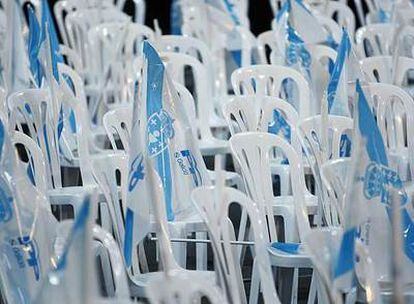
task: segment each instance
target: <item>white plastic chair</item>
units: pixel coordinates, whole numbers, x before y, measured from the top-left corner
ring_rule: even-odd
[[[308,256],[298,252],[293,254],[283,250],[283,243],[279,243],[274,219],[275,215],[283,216],[284,222],[285,242],[296,243],[300,242],[310,231],[309,221],[307,216],[309,208],[308,199],[310,195],[306,188],[301,156],[282,138],[273,134],[250,132],[242,134],[237,134],[230,139],[230,144],[233,152],[242,169],[243,175],[247,182],[248,193],[257,204],[264,210],[267,222],[268,234],[270,242],[277,242],[276,247],[269,249],[272,266],[290,268],[294,269],[293,281],[287,284],[291,284],[291,297],[289,301],[296,304],[299,268],[312,268],[312,263]],[[291,173],[292,194],[287,196],[274,197],[272,189],[270,154],[275,147],[281,149],[289,161]],[[255,279],[252,283],[252,298],[257,299],[259,284],[258,278],[254,275]],[[315,287],[312,279],[309,297],[309,302],[315,299]]]
[[[324,216],[325,222],[329,225],[338,225],[338,216],[332,216],[332,205],[328,199],[329,193],[326,193],[321,177],[321,167],[324,162],[330,159],[336,159],[340,157],[350,156],[351,150],[352,140],[353,120],[347,117],[339,116],[329,115],[327,121],[326,129],[323,129],[320,115],[308,118],[299,122],[298,127],[303,143],[305,150],[305,154],[312,170],[315,181],[316,192],[319,199],[320,216]],[[321,217],[318,220],[318,224],[321,224]]]
[[[302,119],[310,116],[312,112],[317,110],[312,107],[310,100],[311,96],[308,83],[304,77],[297,71],[289,67],[268,65],[258,65],[242,68],[240,68],[233,72],[231,79],[234,91],[236,95],[263,95],[268,96],[283,97],[283,87],[282,83],[287,79],[291,80],[295,84],[297,93],[297,99],[293,101],[293,105],[299,114],[299,117]]]
[[[315,17],[320,25],[325,29],[326,33],[327,34],[331,35],[335,42],[339,43],[341,39],[342,33],[341,28],[336,21],[328,17],[321,14],[315,14]],[[273,19],[272,24],[271,26],[273,30],[277,29],[277,23],[276,19]],[[322,43],[326,41],[321,41],[317,43]]]
[[[365,26],[358,29],[355,36],[356,45],[356,49],[359,54],[362,58],[366,57],[386,55],[390,55],[393,49],[393,37],[394,29],[393,25],[389,24],[371,24]]]
[[[54,16],[55,16],[60,35],[62,37],[63,43],[64,45],[69,46],[69,40],[67,30],[65,26],[65,22],[64,20],[66,16],[70,13],[75,11],[78,9],[78,5],[77,1],[60,0],[56,2],[53,8]]]
[[[27,126],[28,130],[27,135],[37,143],[48,161],[46,164],[48,173],[47,178],[48,188],[55,187],[61,187],[62,183],[62,179],[60,169],[60,164],[56,145],[53,137],[55,130],[50,122],[51,102],[48,91],[37,89],[29,89],[20,92],[16,92],[9,96],[8,101],[8,106],[10,110],[10,114],[9,123],[13,128],[17,126],[18,131],[24,133],[23,125]]]
[[[196,118],[197,118],[196,125],[199,129],[198,132],[198,141],[200,149],[203,155],[225,154],[229,152],[228,143],[225,141],[213,137],[210,127],[213,127],[214,115],[212,93],[206,80],[209,79],[207,70],[203,64],[193,57],[188,55],[168,52],[163,52],[160,54],[172,78],[176,80],[183,85],[187,85],[184,81],[184,72],[186,67],[191,67],[195,85],[194,94],[196,96],[195,100]]]
[[[327,87],[330,77],[329,69],[331,64],[332,66],[335,63],[337,55],[336,51],[330,47],[323,45],[307,45],[307,48],[311,56],[312,60],[310,70],[313,88],[312,88],[315,98],[316,108],[320,109],[320,102]]]
[[[60,54],[65,58],[66,58],[66,63],[79,74],[82,75],[84,74],[84,70],[83,68],[81,59],[76,52],[66,45],[65,45],[60,44],[59,47]]]
[[[212,86],[211,90],[213,90],[213,95],[217,94],[216,88],[219,84],[214,82],[215,80],[215,73],[216,73],[213,61],[211,52],[207,45],[201,40],[194,37],[178,35],[163,35],[157,40],[157,44],[159,51],[170,52],[174,52],[182,54],[186,54],[191,56],[195,58],[201,62],[208,72],[208,78],[210,83],[208,85]]]
[[[353,125],[353,120],[350,118],[342,116],[328,115],[327,124],[327,131],[323,131],[328,134],[327,142],[328,146],[326,151],[328,159],[335,159],[341,156],[341,137],[345,134],[350,137],[352,135]],[[322,149],[321,144],[323,144],[322,122],[321,116],[317,115],[300,121],[298,124],[298,128],[302,133],[306,142],[307,142],[314,153],[320,153],[321,149]]]
[[[403,181],[412,180],[414,176],[414,154],[411,152],[414,148],[414,144],[413,140],[414,132],[413,126],[414,126],[413,116],[411,114],[414,110],[414,102],[411,96],[399,87],[387,84],[371,83],[369,86],[369,92],[371,96],[376,103],[376,108],[377,122],[390,156],[391,166],[397,169]]]
[[[296,227],[295,210],[296,203],[305,204],[305,196],[306,198],[306,204],[312,209],[315,205],[315,198],[310,194],[306,188],[301,157],[298,161],[298,166],[296,166],[296,157],[299,157],[292,147],[286,140],[279,136],[267,133],[255,132],[247,132],[234,135],[230,139],[230,145],[234,156],[240,166],[246,184],[248,195],[261,206],[267,206],[267,215],[270,216],[270,214],[282,216],[284,218],[285,232],[285,240],[291,242],[299,241],[298,229],[302,230],[301,223]],[[280,149],[288,159],[291,172],[291,176],[292,194],[284,196],[274,196],[272,187],[271,172],[271,159],[270,155],[274,148]],[[269,225],[271,240],[277,240],[275,227]],[[290,155],[295,159],[294,163],[290,163]],[[298,203],[298,195],[305,195]]]
[[[247,96],[240,95],[232,98],[228,103],[223,106],[223,112],[228,124],[232,136],[239,133],[250,132],[268,132],[269,124],[273,122],[274,118],[274,110],[280,111],[284,117],[290,128],[290,140],[292,145],[299,154],[302,150],[300,142],[296,132],[296,124],[299,119],[298,115],[294,108],[287,102],[277,97],[267,96],[257,96],[253,95]]]
[[[344,197],[346,192],[348,173],[351,163],[350,158],[339,158],[330,160],[322,164],[321,173],[322,181],[334,208],[332,208],[331,212],[332,218],[339,217],[341,223],[343,223],[343,219]]]
[[[15,131],[10,135],[13,143],[17,149],[17,145],[21,145],[25,150],[28,158],[26,171],[33,176],[33,180],[38,191],[44,195],[46,195],[47,191],[47,182],[46,175],[47,177],[46,164],[42,152],[38,145],[33,139],[21,132]]]
[[[276,58],[275,54],[274,57],[273,63],[270,56],[269,61],[268,58],[267,53],[272,54],[272,53],[276,54],[281,53],[277,51],[280,46],[278,46],[277,36],[277,32],[273,30],[269,30],[260,34],[257,38],[257,48],[260,61],[260,64],[270,64],[268,63],[277,64],[284,64],[281,61],[280,57]]]
[[[392,79],[393,75],[393,71],[392,70],[394,65],[392,56],[375,56],[371,57],[365,58],[361,60],[360,67],[367,77],[367,80],[371,82],[375,82],[393,84],[393,83],[398,86],[402,86],[406,83],[408,74],[410,71],[414,70],[414,58],[402,57],[398,57],[397,68],[394,75],[394,79]]]
[[[254,278],[261,281],[262,285],[263,297],[264,303],[280,303],[274,286],[269,257],[267,250],[269,241],[267,236],[266,219],[262,206],[248,198],[244,193],[232,188],[222,187],[218,185],[214,187],[201,187],[193,190],[191,197],[194,203],[209,227],[209,234],[213,244],[213,251],[219,264],[225,265],[222,276],[224,281],[228,282],[228,288],[234,302],[241,303],[246,303],[246,299],[239,262],[234,256],[234,249],[230,243],[230,241],[235,239],[233,225],[228,217],[230,205],[234,203],[239,204],[243,210],[245,210],[250,219],[251,227],[253,229],[254,249],[255,254],[254,263],[254,274],[258,276]]]
[[[352,38],[355,32],[356,24],[355,16],[352,10],[345,4],[338,1],[328,1],[328,2],[313,6],[318,12],[329,17],[334,20],[338,23],[340,27],[345,27]]]
[[[333,39],[336,43],[339,43],[341,39],[342,35],[341,26],[334,20],[329,17],[322,15],[318,14],[320,15],[315,15],[318,21],[327,32],[327,33],[331,35]]]
[[[115,8],[107,8],[104,7],[100,8],[92,8],[77,10],[68,14],[64,21],[67,32],[69,47],[75,50],[81,58],[83,66],[87,69],[90,65],[89,61],[94,54],[93,52],[89,52],[88,45],[89,44],[88,37],[88,31],[95,25],[106,22],[127,22],[130,18]]]

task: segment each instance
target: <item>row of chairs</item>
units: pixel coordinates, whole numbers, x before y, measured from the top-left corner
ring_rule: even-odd
[[[337,51],[325,45],[310,45],[312,85],[299,70],[282,65],[276,32],[269,31],[255,38],[248,29],[245,1],[239,1],[236,8],[240,13],[240,25],[232,29],[239,34],[240,63],[233,67],[228,61],[234,49],[227,45],[226,14],[211,7],[203,17],[205,7],[194,1],[182,1],[182,35],[164,35],[141,24],[144,1],[136,1],[135,23],[120,10],[125,2],[102,1],[85,6],[77,2],[62,0],[55,3],[54,10],[63,43],[59,48],[66,61],[58,64],[60,82],[56,96],[47,88],[33,88],[4,94],[2,112],[14,145],[28,156],[20,159],[33,177],[33,187],[48,199],[56,216],[62,221],[67,217],[78,219],[84,197],[94,191],[97,195],[93,217],[101,225],[93,227],[93,236],[102,245],[95,250],[101,261],[102,275],[106,292],[128,302],[128,295],[157,303],[170,302],[172,295],[185,301],[199,291],[214,303],[232,302],[242,303],[258,302],[260,292],[265,303],[298,302],[302,269],[313,269],[306,295],[307,303],[328,302],[329,290],[324,289],[312,256],[301,248],[316,226],[333,232],[344,226],[344,196],[352,149],[342,149],[352,138],[354,127],[353,117],[328,115],[325,131],[322,126],[321,101],[330,76],[329,65],[336,61]],[[151,42],[158,50],[186,113],[197,148],[205,158],[216,156],[215,171],[209,171],[210,182],[216,186],[197,187],[183,203],[192,211],[167,223],[161,189],[155,189],[157,174],[149,172],[153,199],[148,240],[156,237],[163,271],[149,272],[147,243],[136,244],[131,268],[125,267],[121,253],[125,245],[127,198],[135,91],[145,76],[145,62],[140,54],[139,45],[144,40]],[[410,72],[414,66],[411,52],[399,57],[395,66],[393,54],[395,50],[390,43],[394,24],[369,24],[355,32],[355,17],[345,3],[329,1],[326,5],[313,5],[312,11],[338,44],[341,38],[340,26],[345,26],[355,40],[360,69],[370,82],[368,87],[373,111],[393,164],[410,190],[414,167],[412,152],[412,97],[409,92]],[[247,293],[242,269],[248,247],[253,257],[250,289]],[[196,236],[196,271],[186,269],[191,233]],[[229,224],[231,205],[234,201],[242,207],[237,229]],[[207,241],[212,245],[215,271],[209,271]],[[236,170],[223,171],[228,155]],[[321,143],[328,134],[325,154],[321,155]],[[349,93],[349,109],[356,108],[356,102]],[[401,38],[412,29],[408,25],[400,32]],[[273,266],[280,272],[275,281],[271,270]],[[287,82],[293,87],[293,95],[287,94]],[[56,132],[63,120],[62,133]],[[160,285],[167,286],[162,293],[159,289]],[[350,82],[348,92],[354,92]],[[281,225],[274,217],[283,219]]]

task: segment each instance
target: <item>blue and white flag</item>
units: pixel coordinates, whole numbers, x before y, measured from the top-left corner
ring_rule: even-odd
[[[189,199],[192,188],[210,183],[207,174],[204,162],[199,151],[194,144],[195,140],[183,106],[162,61],[154,47],[148,41],[143,42],[143,54],[145,63],[142,83],[139,84],[140,93],[135,100],[131,143],[129,185],[127,201],[128,207],[126,218],[124,255],[128,266],[131,262],[131,250],[149,232],[149,213],[152,208],[150,198],[147,194],[147,172],[144,158],[147,158],[157,173],[160,183],[164,192],[165,208],[168,221],[178,221],[192,215],[192,206]]]
[[[348,81],[354,81],[362,75],[356,67],[357,61],[355,55],[352,51],[352,44],[349,36],[346,30],[343,29],[341,41],[337,50],[337,57],[333,67],[327,89],[328,110],[330,114],[351,117],[348,102]]]
[[[284,59],[284,64],[295,69],[303,75],[307,80],[311,88],[312,99],[311,104],[314,105],[311,110],[312,114],[316,114],[320,113],[319,101],[315,100],[317,96],[315,89],[312,89],[313,85],[311,70],[312,58],[307,46],[309,44],[325,43],[331,40],[328,33],[319,23],[317,19],[305,5],[301,0],[286,0],[282,6],[276,17],[273,30],[275,31],[278,43],[278,49],[274,50],[277,57]],[[285,98],[290,103],[298,110],[298,92],[295,90],[291,81],[287,80],[284,84]]]
[[[378,281],[390,282],[392,278],[391,273],[391,218],[392,214],[390,198],[390,189],[393,189],[399,193],[401,204],[402,232],[404,259],[404,283],[413,283],[412,274],[414,270],[414,226],[412,205],[408,203],[408,199],[398,174],[389,167],[388,159],[383,141],[375,119],[360,83],[357,81],[356,86],[358,107],[357,105],[356,128],[354,138],[360,141],[357,148],[360,152],[353,155],[354,163],[347,194],[344,213],[345,217],[345,229],[339,254],[336,264],[334,277],[340,282],[356,273],[363,280],[364,274],[358,273],[358,266],[355,260],[355,242],[358,238],[368,249],[372,259]]]
[[[132,265],[132,256],[135,251],[135,247],[150,231],[150,203],[148,193],[148,178],[144,158],[145,149],[144,134],[145,130],[141,121],[140,116],[142,109],[142,102],[138,93],[138,81],[135,86],[133,109],[133,113],[129,159],[129,174],[128,178],[127,207],[125,218],[125,232],[123,253],[125,262],[128,268]]]
[[[176,90],[157,52],[150,43],[144,41],[143,50],[146,65],[144,69],[143,86],[143,102],[145,102],[143,123],[146,127],[145,139],[146,143],[146,153],[158,174],[164,190],[165,205],[168,220],[173,221],[185,215],[188,210],[192,208],[188,199],[193,188],[209,183],[205,166],[199,150],[195,147],[195,140],[183,105],[180,101]]]
[[[24,164],[18,160],[15,148],[11,141],[3,119],[0,119],[0,253],[2,257],[0,261],[0,269],[3,287],[7,290],[7,300],[11,303],[30,303],[34,298],[40,287],[45,276],[45,270],[49,269],[50,260],[53,250],[53,243],[56,221],[51,212],[49,203],[44,193],[40,192],[31,182]]]

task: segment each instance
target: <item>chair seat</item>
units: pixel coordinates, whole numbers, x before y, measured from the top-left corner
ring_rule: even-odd
[[[129,280],[130,292],[132,297],[145,297],[145,289],[152,281],[161,279],[165,276],[164,272],[159,271],[157,272],[152,272],[144,273],[132,276],[129,276]],[[193,276],[198,276],[202,279],[211,282],[216,280],[216,275],[214,271],[197,271],[181,269],[171,271],[189,272]]]
[[[313,264],[308,254],[305,253],[303,246],[299,243],[289,243],[273,242],[268,249],[272,266],[291,268],[312,268]]]
[[[235,172],[228,171],[224,171],[224,180],[225,178],[226,185],[231,186],[239,185],[240,181],[241,183],[241,179],[240,175]],[[207,170],[209,176],[213,184],[214,182],[215,184],[216,176],[216,172],[211,170]]]
[[[282,214],[282,208],[292,208],[292,212],[294,208],[293,196],[278,196],[273,198],[273,211],[275,215]],[[305,202],[307,209],[307,211],[309,215],[313,215],[317,214],[318,210],[318,201],[316,196],[310,194],[306,194],[308,195],[305,195]]]
[[[177,216],[173,222],[168,222],[168,227],[171,234],[179,234],[197,232],[207,232],[207,227],[205,223],[198,213],[180,213],[175,215]],[[158,224],[153,213],[150,216],[150,232],[154,232],[158,231]],[[180,230],[184,228],[184,231]]]
[[[228,141],[216,139],[217,138],[211,138],[209,139],[203,139],[198,141],[198,144],[202,155],[205,156],[213,156],[217,154],[226,154],[230,153],[230,149],[229,146]]]
[[[212,115],[212,117],[210,117],[209,122],[210,127],[214,129],[215,128],[223,128],[227,129],[228,128],[227,121],[226,123],[225,119],[221,118],[216,115]]]

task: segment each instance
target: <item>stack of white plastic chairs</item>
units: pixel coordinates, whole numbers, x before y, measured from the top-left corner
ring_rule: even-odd
[[[171,0],[171,34],[163,34],[156,19],[150,27],[145,25],[146,1],[133,0],[134,15],[126,14],[127,0],[59,0],[52,6],[45,0],[34,1],[2,0],[0,7],[0,223],[0,293],[2,303],[133,303],[305,303],[410,303],[414,301],[414,98],[414,6],[409,0],[353,1],[354,12],[345,1],[316,1],[288,0],[268,2],[274,14],[268,31],[256,36],[250,31],[249,9],[256,1],[238,0]]]

